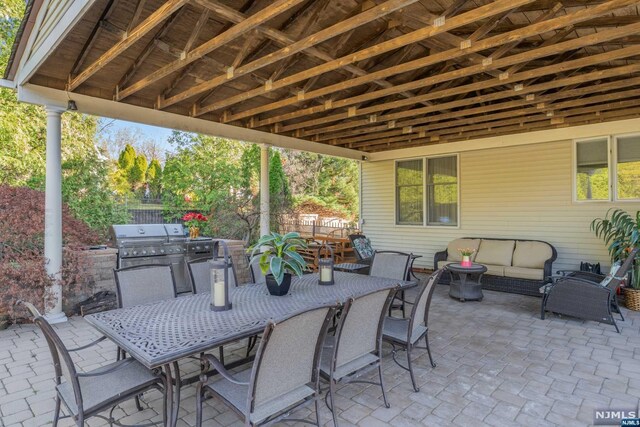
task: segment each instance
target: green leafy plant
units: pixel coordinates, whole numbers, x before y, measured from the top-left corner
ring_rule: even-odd
[[[634,248],[640,247],[640,211],[636,212],[635,217],[621,209],[612,209],[607,212],[605,218],[597,218],[592,221],[591,226],[591,230],[595,232],[596,236],[604,240],[612,261],[623,261]],[[631,283],[635,289],[640,289],[640,272],[637,267],[634,271],[634,278]]]
[[[300,277],[307,268],[307,264],[303,257],[296,251],[300,248],[308,248],[306,243],[297,232],[291,232],[283,235],[272,231],[269,235],[264,235],[249,249],[252,257],[251,262],[258,260],[263,274],[266,274],[270,270],[279,286],[282,283],[285,273],[288,272],[295,274]]]

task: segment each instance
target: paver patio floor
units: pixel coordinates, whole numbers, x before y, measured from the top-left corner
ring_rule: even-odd
[[[621,334],[616,333],[612,326],[552,316],[544,320],[539,319],[540,298],[486,291],[484,301],[462,303],[448,298],[448,286],[437,286],[433,299],[430,320],[431,346],[437,367],[432,369],[425,350],[416,350],[414,363],[421,392],[413,393],[408,374],[393,363],[389,346],[385,345],[383,367],[391,409],[384,408],[379,387],[359,384],[344,385],[339,389],[336,403],[342,425],[381,426],[449,425],[470,426],[556,425],[583,426],[593,424],[594,408],[637,408],[640,396],[640,313],[623,310],[626,321],[619,323]],[[53,370],[48,349],[40,332],[32,325],[15,325],[0,333],[0,410],[2,426],[43,426],[51,423],[54,404]],[[130,424],[159,419],[162,401],[159,392],[150,392],[143,397],[144,411],[138,413],[132,400],[122,405],[114,412],[121,422]],[[74,317],[69,322],[55,327],[69,347],[84,345],[96,338],[97,334],[82,318]],[[114,344],[105,343],[82,352],[76,363],[82,369],[90,370],[114,360],[116,352]],[[205,404],[205,426],[241,425],[239,418],[221,402],[210,398]],[[195,425],[195,385],[183,388],[179,426]],[[226,349],[228,360],[244,351],[244,342]],[[181,362],[183,375],[195,372],[199,366],[193,361]],[[320,416],[323,424],[332,425],[330,411],[322,403]],[[298,417],[310,416],[310,410],[305,408],[293,414]],[[87,424],[91,426],[106,425],[102,419],[92,419]],[[68,419],[60,421],[62,426],[72,425]]]

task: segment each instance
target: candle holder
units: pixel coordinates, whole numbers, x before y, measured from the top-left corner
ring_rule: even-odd
[[[334,254],[332,249],[330,245],[326,244],[318,248],[318,261],[319,285],[334,285]],[[327,253],[331,256],[328,258],[322,258],[322,252],[325,247],[328,251],[325,250],[325,256]]]
[[[225,311],[231,309],[232,305],[229,299],[229,287],[232,264],[227,245],[224,241],[216,241],[214,244],[214,259],[210,261],[210,273],[211,297],[210,309],[214,311]],[[219,244],[222,244],[223,254],[223,258],[218,258],[218,254]]]

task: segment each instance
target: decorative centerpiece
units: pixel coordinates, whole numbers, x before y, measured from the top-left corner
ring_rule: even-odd
[[[265,276],[266,284],[271,295],[282,296],[287,294],[289,290],[291,282],[291,274],[295,274],[300,277],[307,268],[307,264],[303,257],[296,251],[300,248],[308,248],[306,243],[297,232],[292,232],[282,235],[276,232],[271,232],[270,234],[262,236],[249,250],[251,254],[251,262],[258,261],[262,272]]]
[[[334,254],[332,249],[330,245],[326,244],[321,246],[318,250],[318,263],[319,285],[334,285]],[[329,257],[323,257],[322,255],[323,249],[325,255],[329,255]]]
[[[212,311],[225,311],[231,309],[232,305],[229,299],[229,292],[230,274],[232,274],[232,264],[227,245],[224,241],[215,242],[222,245],[223,251],[223,257],[214,259],[209,261],[210,267],[211,302],[210,307]]]
[[[208,219],[208,218],[200,213],[193,212],[189,212],[182,217],[182,219],[189,230],[189,239],[195,239],[199,237],[200,227],[204,226]]]
[[[595,232],[596,236],[602,238],[608,246],[607,248],[611,258],[612,262],[624,261],[633,249],[640,246],[640,210],[633,216],[621,209],[612,209],[607,212],[605,218],[595,218],[591,224],[591,230]],[[640,311],[640,263],[637,257],[635,258],[628,286],[624,288],[625,300],[625,304],[630,310]]]
[[[462,257],[460,264],[463,267],[471,267],[472,265],[471,257],[475,251],[475,249],[469,248],[459,248],[458,251]]]

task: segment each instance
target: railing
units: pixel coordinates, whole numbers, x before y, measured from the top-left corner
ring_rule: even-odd
[[[353,222],[349,222],[345,220],[337,219],[320,219],[316,220],[285,220],[280,223],[280,232],[283,233],[295,231],[303,235],[309,235],[314,236],[319,235],[345,238],[358,231],[357,224]]]

